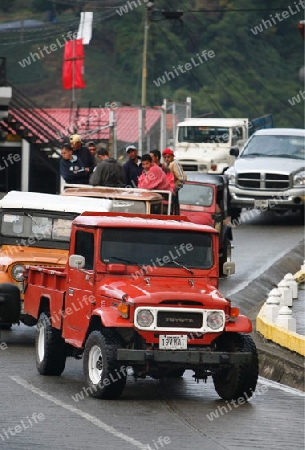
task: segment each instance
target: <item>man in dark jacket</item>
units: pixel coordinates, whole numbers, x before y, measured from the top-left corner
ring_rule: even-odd
[[[92,173],[95,166],[94,158],[93,157],[88,148],[82,145],[82,140],[80,135],[75,134],[70,136],[70,144],[73,150],[73,154],[79,159],[82,161],[84,167],[86,172],[90,174]]]
[[[90,177],[89,183],[94,186],[120,187],[125,187],[123,169],[121,165],[114,158],[110,158],[107,149],[101,149],[96,152],[98,156],[101,161],[96,167]]]
[[[126,152],[129,158],[129,161],[124,164],[123,167],[124,172],[125,176],[125,181],[126,187],[137,187],[138,185],[138,178],[141,174],[143,170],[141,162],[141,158],[138,155],[138,151],[136,147],[132,145],[131,145],[126,148]]]
[[[75,184],[88,184],[89,180],[89,173],[85,171],[85,169],[81,160],[76,157],[73,153],[72,149],[69,144],[64,144],[61,150],[61,155],[62,157],[60,161],[60,175],[62,176],[66,183]]]

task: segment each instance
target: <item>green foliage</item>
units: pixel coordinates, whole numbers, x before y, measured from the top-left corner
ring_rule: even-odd
[[[286,0],[176,0],[155,0],[155,9],[149,27],[147,87],[147,105],[161,105],[164,97],[184,102],[187,95],[193,99],[193,115],[203,115],[212,113],[216,116],[253,118],[268,113],[273,113],[276,126],[303,127],[304,100],[291,106],[288,100],[297,95],[303,88],[298,76],[299,69],[303,64],[303,44],[296,24],[303,18],[302,13],[290,14],[288,18],[280,20],[276,18],[276,14],[288,9]],[[93,14],[95,19],[92,42],[85,47],[85,79],[87,87],[81,93],[81,106],[87,106],[89,101],[96,105],[103,105],[110,100],[141,104],[141,75],[143,47],[145,2],[142,0],[142,4],[121,15],[117,13],[106,20],[99,20],[98,12]],[[17,63],[46,42],[36,36],[36,42],[19,43],[9,49],[0,43],[0,53],[9,57],[10,75],[18,87],[25,90],[40,105],[42,100],[45,106],[62,106],[61,76],[63,53],[63,48],[24,69]],[[212,50],[216,56],[158,86],[153,81],[196,58],[204,50]],[[49,39],[48,45],[70,30],[76,31],[78,23],[74,16],[72,25],[71,12],[61,14],[62,28]],[[161,10],[184,10],[183,21],[163,20]],[[33,8],[43,11],[48,0],[34,0]],[[210,10],[222,9],[228,12],[185,12],[194,9]],[[262,25],[272,18],[275,23],[271,27]],[[236,9],[254,9],[257,11],[232,11]],[[263,26],[262,31],[253,32],[256,26]],[[14,33],[14,41],[18,41],[18,34]]]
[[[15,0],[1,0],[0,5],[0,10],[7,13],[9,11],[13,8]]]

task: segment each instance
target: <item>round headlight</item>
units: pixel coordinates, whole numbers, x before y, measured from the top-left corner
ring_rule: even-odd
[[[209,312],[207,316],[207,323],[208,327],[214,330],[218,329],[223,327],[224,323],[224,316],[222,312],[220,311],[211,311],[213,312]]]
[[[23,281],[24,277],[24,266],[22,265],[15,265],[12,270],[12,276],[14,279],[15,280],[19,282]]]
[[[150,327],[154,320],[154,317],[150,310],[145,309],[141,309],[137,314],[137,323],[142,327]]]

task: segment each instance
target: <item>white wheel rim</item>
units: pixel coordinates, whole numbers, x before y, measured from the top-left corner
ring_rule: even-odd
[[[95,345],[89,350],[88,366],[89,378],[93,384],[97,384],[100,382],[103,369],[103,359],[101,350],[99,346]]]
[[[45,327],[40,325],[38,335],[38,340],[37,349],[39,362],[40,362],[44,359],[45,351]]]

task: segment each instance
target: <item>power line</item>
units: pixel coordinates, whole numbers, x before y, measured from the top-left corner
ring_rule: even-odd
[[[222,109],[207,92],[206,94],[210,101],[219,112],[225,117],[226,117],[226,115],[224,111]],[[179,58],[180,57],[179,53],[175,47],[172,43],[167,37],[165,33],[163,31],[160,25],[159,26],[160,30],[166,40],[169,44],[174,50],[177,54]],[[193,79],[198,83],[200,87],[204,88],[204,87],[201,82],[193,73],[193,71],[191,71],[189,72]]]
[[[222,73],[232,85],[237,93],[244,99],[257,114],[261,115],[261,113],[248,99],[240,90],[240,89],[236,88],[232,80],[226,73],[222,68]],[[232,103],[236,106],[235,102],[231,96],[224,87],[213,72],[211,68],[207,65],[208,70],[214,78],[221,88],[226,95],[231,99]],[[185,25],[184,27],[194,47],[196,45],[192,37],[189,32],[188,28]],[[182,1],[181,4],[183,5]]]
[[[230,51],[226,46],[225,50],[237,63],[242,69],[243,72],[246,72],[263,86],[266,91],[279,102],[285,106],[287,109],[287,107],[292,110],[297,114],[303,117],[303,115],[279,98],[265,85],[264,85],[262,81],[256,77],[250,72],[246,66],[245,64],[241,67],[239,62],[233,55]],[[194,19],[202,26],[202,24],[199,19],[195,16],[193,14]],[[280,10],[280,8],[277,9]]]

